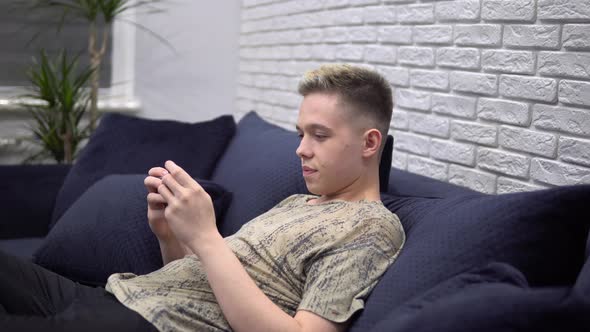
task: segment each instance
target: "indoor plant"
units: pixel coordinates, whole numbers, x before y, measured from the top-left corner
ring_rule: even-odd
[[[90,78],[90,106],[89,110],[90,120],[90,131],[94,130],[98,116],[98,96],[100,68],[108,44],[110,32],[114,21],[120,18],[121,14],[133,8],[140,7],[144,7],[151,12],[161,11],[152,5],[163,1],[161,0],[33,0],[32,9],[55,8],[61,9],[61,17],[59,21],[58,28],[70,17],[85,20],[89,25],[88,54],[90,58],[90,67],[92,70],[92,74]],[[152,32],[133,22],[121,20],[139,27],[149,32]]]
[[[32,142],[41,145],[41,150],[26,158],[25,163],[51,157],[58,163],[73,163],[79,143],[89,135],[89,127],[81,127],[81,121],[88,108],[90,98],[86,85],[95,71],[88,67],[78,71],[78,57],[69,59],[66,51],[62,51],[55,59],[50,59],[43,49],[40,54],[40,59],[26,72],[30,82],[30,93],[24,96],[28,101],[22,105],[31,113],[34,121],[31,127],[33,134]]]
[[[143,7],[148,13],[161,12],[154,5],[163,0],[32,0],[28,2],[19,2],[16,6],[24,6],[30,14],[39,11],[56,24],[58,34],[66,22],[73,21],[87,23],[89,31],[87,53],[89,57],[89,66],[81,71],[77,70],[78,57],[69,60],[65,51],[52,60],[42,51],[40,61],[31,68],[28,74],[32,87],[32,91],[21,105],[30,111],[33,117],[32,132],[33,142],[41,145],[42,150],[25,159],[25,163],[40,160],[50,157],[61,163],[73,163],[79,143],[94,131],[98,117],[98,96],[101,64],[108,47],[114,20],[133,25],[153,35],[165,44],[172,48],[170,44],[150,30],[120,15],[136,7]],[[82,128],[82,118],[88,113],[89,123]],[[33,39],[38,38],[38,33]]]

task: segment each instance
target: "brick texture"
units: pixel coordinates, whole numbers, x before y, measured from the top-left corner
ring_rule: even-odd
[[[422,134],[429,135],[446,138],[449,137],[450,127],[450,121],[448,118],[427,114],[409,113],[409,128],[414,132]]]
[[[434,4],[412,4],[410,5],[403,5],[398,8],[398,21],[402,23],[434,23]]]
[[[561,160],[586,166],[590,166],[590,140],[586,140],[562,136],[559,142],[559,155]]]
[[[456,165],[450,165],[449,170],[449,182],[458,185],[467,187],[472,189],[478,191],[490,194],[494,194],[496,188],[497,176],[492,174]]]
[[[449,25],[430,25],[426,26],[415,26],[413,32],[413,38],[414,42],[419,43],[442,44],[447,44],[451,43],[453,34],[453,27]]]
[[[538,18],[544,20],[558,20],[562,21],[590,19],[590,3],[586,0],[538,0]]]
[[[435,11],[435,15],[437,20],[442,22],[449,21],[474,21],[480,19],[480,0],[454,0],[452,1],[441,1],[436,3]]]
[[[555,157],[557,142],[556,136],[549,133],[541,133],[530,130],[503,126],[500,130],[499,141],[501,146],[511,149],[536,154],[547,157]]]
[[[402,151],[409,152],[419,155],[428,155],[430,148],[430,140],[423,136],[400,131],[393,133],[394,141],[394,148]]]
[[[468,92],[485,95],[495,95],[497,92],[497,76],[493,75],[467,72],[451,72],[451,86],[454,91]]]
[[[590,50],[590,24],[568,24],[563,26],[563,46],[567,49],[571,49]]]
[[[392,85],[400,87],[407,87],[409,84],[409,69],[401,67],[383,66],[378,65],[374,68],[383,75]]]
[[[557,83],[556,79],[532,77],[509,75],[502,75],[500,79],[500,95],[511,98],[522,98],[547,102],[554,102],[557,98]]]
[[[409,26],[381,26],[377,28],[377,33],[379,42],[385,43],[406,44],[410,44],[412,39],[412,28]]]
[[[444,161],[452,162],[468,166],[474,166],[475,160],[475,146],[471,144],[460,143],[446,140],[434,139],[431,142],[431,149],[430,154],[433,158]]]
[[[354,0],[300,1],[244,0],[242,6],[236,105],[236,119],[253,109],[272,122],[289,129],[293,128],[301,98],[296,92],[297,83],[305,71],[330,62],[348,62],[373,68],[384,76],[394,89],[395,105],[390,126],[395,139],[392,166],[492,194],[535,190],[555,186],[590,182],[590,0]]]
[[[485,120],[516,125],[523,126],[527,126],[530,122],[530,117],[529,104],[526,103],[497,99],[480,98],[477,107],[478,117]]]
[[[569,80],[561,80],[559,86],[559,101],[565,104],[570,104],[582,106],[590,106],[590,82],[575,81]]]
[[[530,162],[530,158],[525,156],[493,149],[482,148],[478,150],[478,166],[483,169],[497,172],[516,177],[526,178],[528,175]]]
[[[482,53],[482,66],[485,71],[493,71],[510,73],[533,74],[535,70],[535,56],[533,52],[527,51],[488,50],[484,50]]]
[[[590,184],[590,169],[561,162],[551,160],[539,159],[534,159],[531,164],[531,178],[537,181],[552,185],[556,185],[560,186],[565,185],[586,184]]]
[[[521,21],[532,22],[535,18],[535,0],[483,0],[482,17],[484,20],[505,21]]]
[[[426,70],[416,69],[410,71],[410,82],[413,87],[423,88],[427,88],[439,90],[447,90],[449,87],[449,73],[445,71],[434,71]]]
[[[587,110],[558,106],[551,106],[539,104],[533,107],[533,126],[539,129],[552,130],[590,137],[590,112]]]
[[[432,48],[426,47],[417,47],[403,46],[398,48],[398,60],[400,64],[430,67],[434,66],[434,54]]]
[[[505,25],[504,30],[503,41],[505,46],[516,48],[538,48],[555,49],[559,48],[560,26],[558,25]]]
[[[443,94],[433,94],[431,99],[432,103],[432,111],[443,114],[466,118],[475,118],[476,99],[472,97],[468,97],[458,96]]]
[[[410,154],[407,159],[407,170],[411,172],[424,175],[433,178],[444,181],[446,181],[448,177],[448,164],[441,162],[434,161],[430,159],[416,156]]]
[[[545,76],[559,76],[568,77],[590,78],[590,54],[580,53],[550,52],[540,52],[538,58],[538,69],[539,73]]]
[[[478,25],[455,25],[455,42],[457,45],[480,46],[498,46],[501,41],[501,25],[487,25],[482,24]]]
[[[438,65],[447,67],[469,69],[478,69],[480,66],[480,50],[473,48],[456,48],[446,47],[437,49],[436,54],[436,61]]]
[[[463,140],[461,141],[471,142],[483,145],[493,146],[497,146],[497,127],[492,125],[486,125],[478,123],[456,120],[454,120],[452,126],[452,137],[457,140]]]

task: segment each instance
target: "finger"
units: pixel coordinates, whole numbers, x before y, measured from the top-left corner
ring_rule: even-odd
[[[195,181],[192,178],[186,171],[179,166],[177,165],[172,161],[168,160],[165,164],[165,167],[170,173],[177,182],[182,186],[188,188],[192,186]]]
[[[168,170],[162,167],[152,167],[148,172],[149,175],[152,176],[160,178],[167,174],[168,174]]]
[[[199,189],[204,191],[204,190],[200,184],[194,179],[192,179],[193,188],[195,189]]]
[[[163,184],[176,196],[180,195],[185,188],[178,183],[174,177],[170,174],[168,174],[162,178],[162,184]]]
[[[167,204],[173,200],[174,198],[174,196],[170,189],[164,184],[160,184],[162,185],[158,186],[158,192],[164,199]]]
[[[152,208],[160,208],[165,207],[166,203],[167,203],[163,196],[160,194],[154,193],[150,193],[147,195],[147,199],[148,205]]]
[[[147,213],[148,219],[148,220],[152,220],[165,219],[164,212],[165,209],[148,209]]]
[[[158,178],[153,176],[149,176],[144,179],[144,184],[148,191],[149,192],[153,192],[153,193],[157,192],[157,190],[158,186],[162,183],[161,179]]]

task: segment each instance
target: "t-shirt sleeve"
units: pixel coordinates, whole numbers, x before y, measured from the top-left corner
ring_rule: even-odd
[[[365,300],[382,275],[397,256],[405,240],[405,236],[398,218],[394,215],[394,222],[387,220],[364,220],[343,238],[339,239],[327,250],[321,253],[306,266],[306,278],[302,300],[297,309],[312,312],[324,318],[334,322],[343,322],[349,319],[355,312],[364,308]]]

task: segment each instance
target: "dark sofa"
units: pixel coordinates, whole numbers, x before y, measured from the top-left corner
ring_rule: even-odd
[[[497,331],[590,330],[590,270],[588,232],[590,225],[590,185],[571,186],[526,193],[487,195],[390,167],[392,142],[390,138],[383,158],[380,177],[383,203],[399,216],[407,235],[407,241],[398,258],[385,274],[366,301],[366,308],[354,317],[350,331]],[[0,219],[0,250],[24,257],[81,283],[102,286],[111,272],[147,273],[161,267],[158,244],[147,226],[144,179],[148,168],[172,158],[198,179],[213,198],[219,229],[223,235],[232,234],[244,223],[291,194],[307,192],[300,172],[300,162],[294,153],[299,140],[295,133],[267,122],[251,111],[236,124],[232,116],[224,116],[205,122],[190,124],[171,121],[141,119],[117,114],[106,115],[73,166],[56,165],[0,166],[0,193],[3,215]]]

